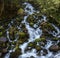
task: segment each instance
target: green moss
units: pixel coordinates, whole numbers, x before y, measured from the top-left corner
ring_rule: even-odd
[[[46,39],[44,38],[38,38],[34,41],[37,42],[46,41]]]
[[[18,8],[17,14],[22,15],[24,14],[24,11],[21,7],[19,10]]]
[[[47,15],[49,17],[50,16],[55,17],[53,18],[59,21],[60,21],[60,10],[59,12],[60,8],[60,0],[44,0],[46,1],[42,0],[35,0],[33,1],[32,2],[32,3],[34,6],[35,7],[40,11],[40,13],[44,14],[42,15]]]
[[[37,45],[36,44],[35,49],[38,51],[42,50],[41,49],[41,47]]]
[[[51,40],[56,41],[60,40],[58,39],[60,38],[54,38]]]
[[[18,58],[20,54],[21,55],[22,54],[21,51],[21,49],[19,48],[14,51],[16,52],[12,52],[10,55],[10,58]]]
[[[34,48],[36,44],[35,42],[30,42],[28,45],[28,47],[30,47]]]
[[[20,38],[24,38],[26,35],[26,33],[22,32],[17,33],[19,34]]]
[[[32,28],[34,24],[38,22],[37,21],[35,17],[34,19],[34,14],[30,15],[27,19],[27,23],[28,21],[31,27],[32,25]]]
[[[18,29],[17,28],[12,26],[9,30],[10,39],[13,40],[17,39],[15,38],[18,32]]]
[[[29,43],[28,46],[31,47],[33,46],[33,43]]]
[[[3,32],[0,32],[0,38],[3,34]]]
[[[31,26],[33,27],[34,23],[31,22],[30,25]]]

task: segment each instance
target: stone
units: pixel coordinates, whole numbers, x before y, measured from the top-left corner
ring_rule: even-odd
[[[7,40],[7,38],[5,37],[1,37],[0,40],[0,42],[6,42]]]
[[[50,46],[49,50],[55,52],[59,51],[60,50],[58,45],[53,45],[51,46]]]

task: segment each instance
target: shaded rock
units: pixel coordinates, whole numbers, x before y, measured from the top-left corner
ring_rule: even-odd
[[[43,49],[43,55],[47,55],[48,53],[49,52],[45,49]]]

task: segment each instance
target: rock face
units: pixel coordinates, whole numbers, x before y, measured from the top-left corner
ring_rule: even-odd
[[[60,47],[57,45],[53,45],[48,49],[51,51],[56,52],[60,50]]]

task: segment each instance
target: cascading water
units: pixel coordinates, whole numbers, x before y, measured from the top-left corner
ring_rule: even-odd
[[[42,30],[38,27],[35,29],[30,26],[29,23],[26,20],[29,15],[32,15],[34,12],[37,12],[38,13],[39,12],[34,10],[34,7],[30,3],[24,3],[23,5],[26,5],[25,9],[24,9],[27,14],[26,16],[24,16],[24,20],[21,22],[24,23],[28,31],[29,34],[29,39],[28,39],[28,42],[26,42],[19,46],[19,48],[21,48],[22,49],[22,55],[19,56],[19,58],[30,58],[30,56],[34,56],[35,58],[60,58],[60,53],[58,52],[58,54],[55,55],[47,49],[49,49],[49,47],[53,44],[52,41],[49,40],[47,40],[47,43],[44,48],[48,50],[48,54],[45,56],[43,56],[41,51],[41,55],[39,56],[36,55],[37,53],[36,53],[36,49],[32,49],[30,52],[28,51],[25,53],[25,51],[24,51],[28,44],[29,42],[33,42],[35,39],[40,38],[41,35],[42,35]],[[56,37],[58,35],[60,34],[60,30],[56,26],[52,24],[52,26],[56,29],[57,33],[55,32],[52,33],[52,32],[50,34],[51,34]],[[41,23],[42,21],[45,21],[45,22],[47,21],[45,16],[43,16],[43,19],[39,21]],[[9,58],[10,53],[6,54],[5,58]],[[9,38],[9,35],[8,34],[9,32],[7,31],[7,36]],[[60,36],[58,36],[59,38]],[[29,8],[27,9],[27,8]],[[30,9],[28,10],[28,9]],[[18,41],[16,40],[16,41]]]

